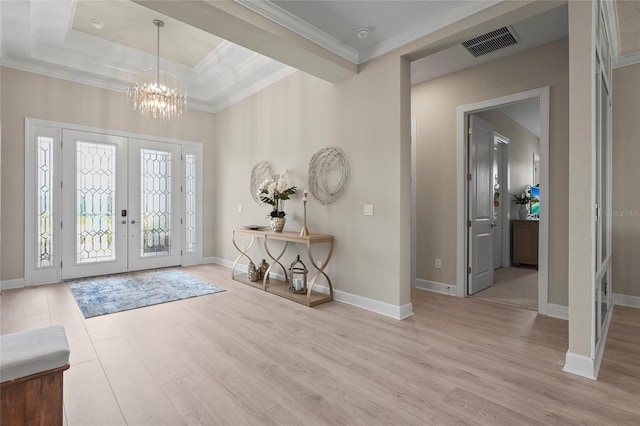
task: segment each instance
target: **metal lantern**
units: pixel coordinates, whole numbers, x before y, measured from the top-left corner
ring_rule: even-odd
[[[253,282],[257,282],[259,279],[259,272],[255,265],[252,261],[250,261],[247,267],[247,277],[249,281]]]
[[[291,265],[289,269],[289,291],[295,293],[307,293],[307,279],[308,271],[304,263],[300,260],[300,256],[298,254],[296,259]]]

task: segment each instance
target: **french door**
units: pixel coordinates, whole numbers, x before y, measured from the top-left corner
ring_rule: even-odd
[[[127,138],[118,136],[64,129],[62,133],[62,183],[62,279],[117,273],[134,270],[180,265],[182,252],[181,200],[181,146],[176,144]]]

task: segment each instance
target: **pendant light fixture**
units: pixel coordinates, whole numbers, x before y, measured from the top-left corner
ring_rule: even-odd
[[[185,85],[177,81],[176,77],[172,74],[160,69],[160,28],[164,26],[164,21],[156,19],[152,22],[157,28],[157,63],[156,69],[146,69],[138,71],[130,76],[127,91],[127,97],[134,110],[139,112],[145,118],[162,122],[166,122],[172,119],[179,117],[185,112],[187,105],[187,98]]]

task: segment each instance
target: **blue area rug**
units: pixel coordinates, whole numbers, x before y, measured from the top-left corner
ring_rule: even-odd
[[[179,270],[169,269],[167,270],[156,270],[104,276],[69,282],[69,287],[77,303],[85,318],[93,317],[182,299],[225,291]]]

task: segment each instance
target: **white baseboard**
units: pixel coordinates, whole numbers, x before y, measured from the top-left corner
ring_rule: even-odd
[[[587,356],[582,355],[567,351],[563,371],[594,380],[596,380],[596,365],[595,360]]]
[[[0,290],[7,290],[26,287],[25,286],[25,282],[24,278],[18,278],[20,279],[5,280],[1,280],[0,283]]]
[[[25,282],[24,278],[18,278],[20,279],[2,280],[0,282],[0,290],[7,290],[21,288],[25,287]]]
[[[438,293],[454,296],[456,296],[456,285],[446,284],[427,280],[416,278],[415,288],[431,291]]]
[[[334,300],[343,303],[351,305],[377,313],[389,317],[400,320],[407,318],[413,314],[413,307],[411,303],[400,306],[394,305],[357,295],[334,289]],[[231,268],[233,267],[233,262],[217,257],[202,258],[204,263],[214,263]],[[328,287],[320,285],[314,285],[313,290],[327,294],[329,293]],[[246,265],[239,263],[236,267],[237,270],[246,273]],[[284,280],[284,275],[270,273],[277,279]]]
[[[413,307],[412,303],[399,306],[383,302],[346,292],[334,289],[334,300],[343,303],[374,312],[394,319],[401,320],[405,319],[413,315]],[[329,294],[329,287],[318,285],[314,285],[313,290],[326,294]]]
[[[565,320],[569,320],[569,314],[567,306],[548,303],[547,307],[547,311],[546,316],[552,317]]]
[[[615,293],[613,293],[613,303],[616,305],[627,306],[629,307],[640,308],[640,297],[636,296],[626,295]]]
[[[228,260],[216,257],[203,257],[202,261],[204,265],[205,264],[209,264],[213,263],[217,264],[231,268],[233,267],[233,262]]]

